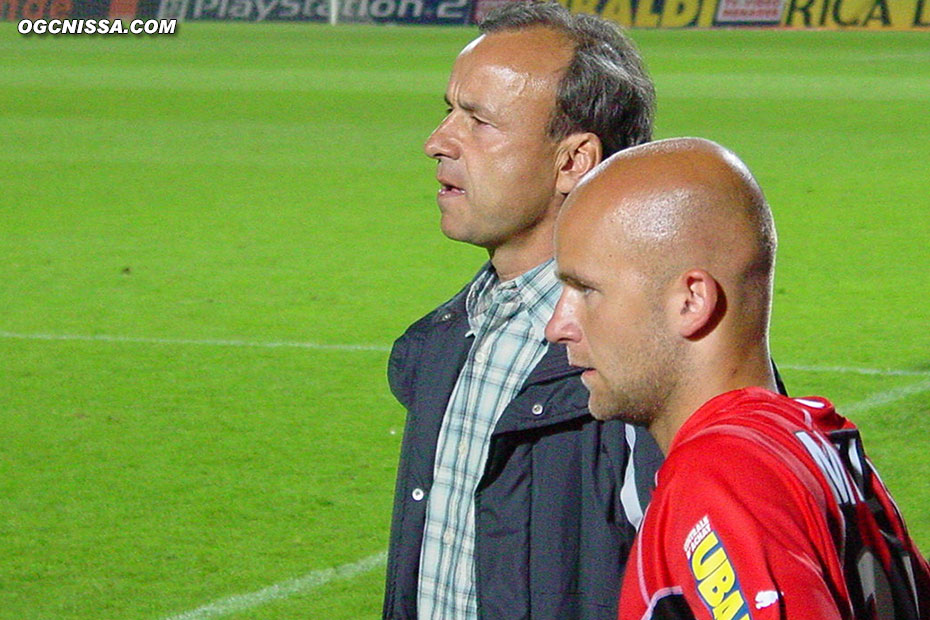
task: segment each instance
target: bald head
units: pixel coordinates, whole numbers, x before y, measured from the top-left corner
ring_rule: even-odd
[[[588,375],[592,412],[603,417],[626,416],[628,420],[650,425],[677,401],[697,401],[691,411],[707,399],[687,398],[710,385],[720,389],[707,396],[748,385],[773,386],[767,339],[776,238],[771,214],[761,191],[748,169],[733,153],[705,139],[684,138],[659,141],[621,151],[600,164],[570,193],[558,217],[556,228],[556,260],[565,288],[547,332],[549,340],[567,343],[572,363],[593,368]]]
[[[770,211],[761,190],[749,170],[733,153],[710,141],[696,138],[678,138],[655,142],[623,151],[603,162],[574,191],[562,211],[560,227],[589,224],[597,241],[615,248],[636,262],[643,276],[659,287],[688,269],[705,269],[722,284],[731,302],[745,301],[757,320],[746,318],[757,327],[767,325],[769,295],[776,243],[775,231]]]
[[[580,184],[563,212],[574,207],[576,214],[562,218],[605,218],[622,233],[624,241],[635,243],[650,254],[666,254],[653,257],[667,265],[691,263],[695,267],[733,267],[747,253],[772,256],[775,248],[775,234],[770,211],[761,190],[748,169],[733,153],[710,141],[694,138],[678,138],[655,142],[618,153],[601,164]]]

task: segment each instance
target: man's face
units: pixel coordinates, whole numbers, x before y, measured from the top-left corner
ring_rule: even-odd
[[[620,418],[628,422],[649,426],[664,407],[676,383],[680,362],[680,344],[674,338],[665,315],[664,293],[630,244],[624,241],[609,218],[591,215],[591,209],[575,209],[564,214],[558,224],[556,239],[556,258],[563,291],[546,333],[548,340],[567,344],[569,363],[585,368],[581,379],[589,391],[589,410],[598,419]]]
[[[541,223],[551,224],[563,197],[556,189],[558,144],[547,136],[547,126],[554,109],[558,81],[571,56],[571,46],[561,35],[544,28],[532,28],[523,31],[492,33],[481,37],[465,48],[455,62],[446,93],[448,114],[423,145],[426,154],[438,161],[437,175],[440,185],[438,196],[442,231],[448,237],[493,250],[504,244],[539,232]]]

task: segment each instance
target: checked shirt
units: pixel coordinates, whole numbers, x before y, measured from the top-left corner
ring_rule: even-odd
[[[477,618],[474,566],[475,521],[474,494],[486,463],[491,435],[500,416],[546,351],[545,326],[554,311],[561,289],[555,274],[554,260],[550,260],[513,280],[501,282],[490,264],[469,289],[466,305],[470,329],[466,336],[474,340],[450,398],[439,435],[434,470],[434,481],[429,494],[420,564],[418,592],[418,617],[422,620],[473,620]]]

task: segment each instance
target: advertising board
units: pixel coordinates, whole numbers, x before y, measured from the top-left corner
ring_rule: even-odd
[[[267,21],[300,21],[325,22],[330,20],[330,0],[161,0],[156,17],[160,19],[204,20]],[[338,4],[338,22],[406,23],[411,24],[469,24],[472,14],[472,0],[340,0]]]
[[[799,28],[840,29],[930,30],[930,0],[558,0],[573,12],[598,14],[630,28],[696,28],[760,26]]]
[[[191,20],[346,22],[441,25],[465,25],[478,23],[491,9],[513,0],[186,0],[185,0],[0,0],[0,21],[83,18],[147,18]],[[573,12],[597,14],[629,28],[785,27],[799,29],[831,29],[930,30],[930,0],[557,0]],[[331,6],[337,6],[336,20],[330,20]]]

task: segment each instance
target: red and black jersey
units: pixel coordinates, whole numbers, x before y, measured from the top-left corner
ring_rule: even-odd
[[[620,620],[681,619],[747,620],[752,619],[827,620],[930,619],[930,569],[909,536],[896,505],[864,453],[858,430],[822,398],[792,399],[755,387],[716,396],[692,415],[675,436],[665,462],[657,475],[657,486],[629,559],[620,602]]]

